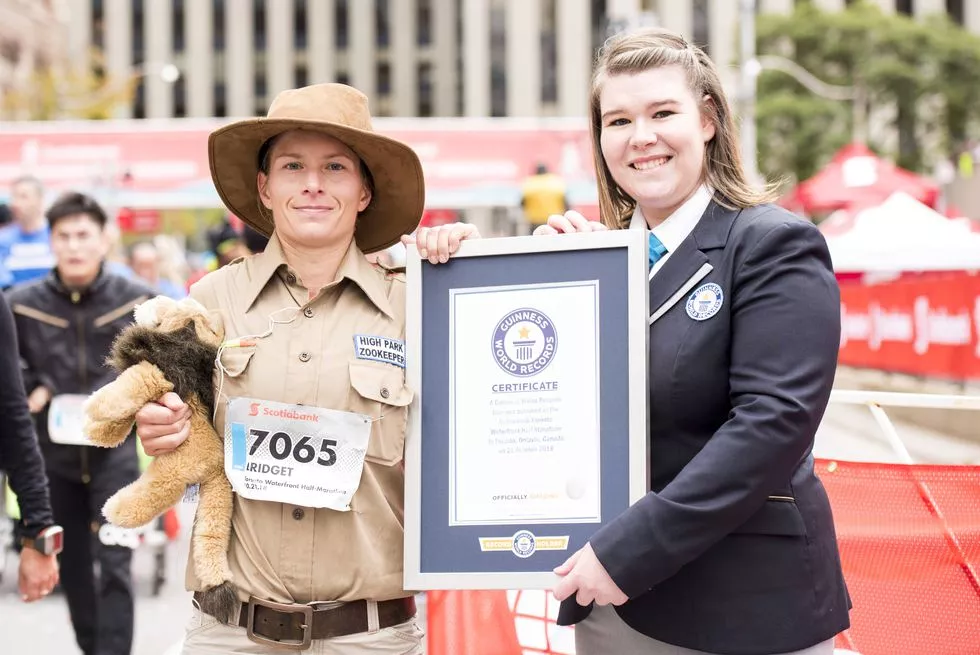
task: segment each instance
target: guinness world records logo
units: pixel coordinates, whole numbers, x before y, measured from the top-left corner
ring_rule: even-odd
[[[538,310],[531,308],[520,308],[510,312],[499,321],[493,332],[491,346],[494,358],[499,367],[508,374],[519,377],[528,377],[541,372],[550,364],[556,351],[557,339],[555,328],[550,318]]]

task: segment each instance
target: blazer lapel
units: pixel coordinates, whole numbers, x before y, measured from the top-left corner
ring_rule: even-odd
[[[707,251],[725,246],[734,221],[740,210],[731,210],[721,206],[713,199],[692,232],[671,255],[650,282],[650,305],[651,315],[655,315],[692,276],[696,276],[705,264],[709,262]]]

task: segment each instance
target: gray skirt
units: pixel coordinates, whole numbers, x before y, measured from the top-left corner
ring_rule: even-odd
[[[576,655],[717,655],[702,651],[685,648],[658,641],[632,629],[620,618],[612,606],[595,606],[589,616],[583,621],[575,625]],[[833,638],[809,648],[791,653],[771,655],[833,655],[834,651]]]

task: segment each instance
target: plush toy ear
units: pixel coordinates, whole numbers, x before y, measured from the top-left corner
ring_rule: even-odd
[[[219,314],[208,310],[200,303],[191,297],[187,297],[178,302],[189,313],[197,313],[204,316],[206,320],[206,325],[213,334],[219,335],[223,333],[223,325]]]
[[[155,327],[159,326],[164,315],[173,309],[177,305],[175,301],[165,296],[158,296],[136,306],[134,313],[134,318],[137,325],[148,327]]]
[[[207,314],[208,310],[199,302],[190,296],[188,296],[178,301],[178,305],[183,306],[188,313],[196,313]]]

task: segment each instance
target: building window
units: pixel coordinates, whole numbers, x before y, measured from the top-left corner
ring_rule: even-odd
[[[375,15],[376,43],[377,47],[382,49],[387,48],[390,42],[390,9],[388,0],[375,0]]]
[[[430,117],[434,115],[433,68],[431,62],[420,62],[417,69],[418,89],[418,98],[417,115],[421,117]]]
[[[907,15],[912,15],[913,11],[913,0],[896,0],[895,4],[895,8],[897,12]]]
[[[187,97],[186,76],[180,76],[173,85],[173,98],[174,102],[173,111],[173,116],[179,118],[183,118],[187,116]]]
[[[500,3],[492,3],[490,10],[490,50],[491,70],[490,81],[491,117],[507,116],[506,52],[506,41],[505,26],[506,20],[505,9]]]
[[[132,57],[134,62],[138,62],[143,60],[145,56],[145,41],[143,25],[144,25],[144,7],[140,4],[134,4],[131,15],[132,45]]]
[[[965,24],[965,0],[946,0],[946,10],[952,20],[961,26]]]
[[[144,84],[141,81],[136,88],[133,98],[132,116],[136,119],[141,119],[146,118],[146,93]]]
[[[307,46],[308,39],[307,30],[308,19],[307,18],[307,4],[305,0],[293,0],[293,19],[294,25],[293,29],[294,39],[294,48],[297,50],[304,50]]]
[[[336,0],[335,5],[335,39],[336,47],[340,50],[347,50],[349,43],[348,4],[348,0]]]
[[[376,87],[378,95],[386,96],[390,95],[392,86],[391,77],[391,65],[387,62],[379,62],[376,68]]]
[[[349,75],[347,72],[337,72],[336,76],[335,81],[340,84],[348,85],[350,84]]]
[[[695,45],[699,46],[710,56],[710,51],[709,47],[710,43],[709,0],[694,0],[692,9],[693,15],[693,31],[692,38]]]
[[[432,13],[431,0],[417,0],[416,7],[416,44],[421,47],[430,45],[432,42]]]
[[[266,18],[263,3],[259,0],[253,6],[253,46],[256,51],[264,51],[266,47]]]
[[[185,28],[184,19],[185,9],[183,0],[174,0],[172,16],[172,43],[175,52],[183,52],[185,49]]]
[[[92,39],[93,46],[101,52],[104,47],[104,19],[103,4],[102,0],[94,0],[91,9]]]
[[[222,81],[214,84],[214,111],[216,117],[226,117],[228,113],[227,110],[227,99],[226,84]]]
[[[591,0],[591,14],[593,18],[592,28],[593,30],[592,35],[591,50],[594,54],[601,47],[609,32],[609,18],[607,12],[607,5],[606,0]]]
[[[557,102],[558,93],[557,86],[557,39],[555,19],[555,6],[553,2],[547,2],[543,8],[542,31],[540,37],[540,69],[541,89],[540,102],[545,104]]]
[[[213,46],[214,50],[219,51],[223,50],[225,46],[225,19],[224,0],[214,0],[212,7],[212,28]]]

